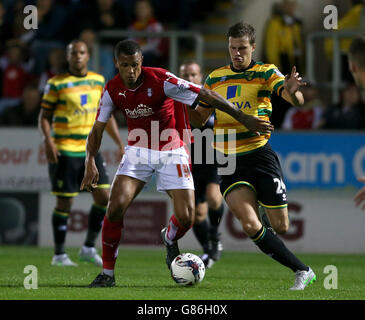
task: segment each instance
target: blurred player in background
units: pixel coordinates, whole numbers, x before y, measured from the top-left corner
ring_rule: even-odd
[[[359,88],[364,99],[365,97],[365,33],[355,38],[351,43],[348,54],[349,69],[354,79],[356,84]],[[363,204],[361,208],[361,209],[365,209],[364,199],[365,201],[365,187],[363,187],[355,196],[354,200],[357,207]],[[365,182],[365,176],[358,179],[361,182]]]
[[[73,198],[78,195],[80,185],[84,171],[86,138],[94,122],[101,95],[105,81],[102,75],[88,71],[87,66],[89,55],[87,45],[79,40],[74,40],[67,47],[68,72],[49,79],[44,92],[39,119],[39,125],[43,138],[47,158],[49,165],[49,171],[52,187],[52,192],[56,197],[56,204],[52,217],[52,222],[55,247],[54,257],[51,264],[57,266],[77,266],[66,254],[64,249],[68,218],[72,208]],[[81,259],[102,266],[102,261],[95,248],[95,241],[101,229],[101,224],[105,215],[109,194],[110,183],[101,154],[97,154],[96,161],[100,174],[99,184],[92,195],[94,202],[89,215],[87,236],[84,245],[81,249],[79,255]],[[122,156],[124,148],[115,120],[113,116],[108,123],[107,130],[110,135],[117,145]]]
[[[215,137],[214,148],[225,154],[232,154],[236,156],[237,166],[234,174],[221,176],[222,181],[220,185],[221,191],[228,206],[240,222],[245,232],[259,248],[263,252],[290,269],[295,273],[295,283],[291,290],[302,290],[317,278],[311,268],[301,262],[285,245],[275,233],[283,234],[288,230],[289,225],[286,190],[279,161],[276,154],[271,148],[268,142],[270,134],[261,133],[257,134],[251,132],[235,120],[215,109],[215,122],[214,127]],[[272,110],[270,99],[271,93],[275,92],[293,105],[302,105],[304,101],[303,96],[299,89],[304,83],[294,67],[289,75],[284,77],[275,65],[255,61],[251,58],[256,47],[255,40],[255,30],[251,25],[240,22],[229,28],[228,35],[228,46],[232,64],[214,70],[205,81],[205,87],[217,92],[238,106],[243,113],[259,116],[263,119],[269,120]],[[202,102],[195,111],[201,113],[201,122],[207,121],[214,110],[206,108],[210,106]],[[259,218],[259,204],[264,208],[273,230],[265,225]],[[232,149],[226,142],[234,138],[236,143]],[[228,129],[236,128],[236,134],[227,134]]]
[[[218,231],[218,228],[221,221],[224,209],[222,196],[219,187],[219,177],[217,171],[216,158],[213,164],[207,163],[206,154],[206,150],[207,144],[205,139],[202,139],[202,145],[198,147],[198,152],[202,151],[202,163],[194,163],[194,143],[191,144],[192,162],[192,173],[194,181],[195,193],[195,221],[193,227],[193,231],[197,239],[201,245],[204,253],[201,257],[206,266],[210,268],[214,263],[220,259],[223,248]],[[192,60],[183,63],[180,67],[180,77],[190,82],[200,85],[202,84],[202,75],[200,65]],[[212,114],[201,130],[213,130],[214,120],[214,115]],[[208,222],[207,215],[210,217]]]
[[[123,224],[123,218],[126,210],[155,171],[157,190],[166,192],[172,198],[174,213],[169,220],[168,226],[161,231],[162,238],[167,250],[166,263],[169,269],[174,258],[180,253],[177,242],[192,226],[194,219],[194,186],[189,167],[189,159],[180,136],[176,129],[175,108],[174,100],[189,105],[195,105],[201,100],[226,112],[246,125],[253,131],[269,132],[273,129],[269,121],[243,114],[233,105],[219,95],[211,91],[177,77],[166,70],[159,68],[142,67],[143,58],[140,46],[133,40],[123,40],[116,45],[114,55],[119,74],[106,84],[101,100],[96,120],[87,140],[85,170],[81,188],[91,191],[95,188],[99,179],[99,174],[96,164],[96,156],[101,144],[104,128],[114,110],[119,109],[127,120],[128,130],[128,145],[112,184],[111,193],[102,229],[103,270],[88,287],[115,287],[114,271]]]

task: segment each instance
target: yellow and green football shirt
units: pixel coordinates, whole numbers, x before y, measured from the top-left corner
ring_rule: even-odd
[[[209,89],[215,91],[238,107],[241,111],[251,115],[260,117],[262,119],[269,120],[272,113],[271,97],[272,91],[278,94],[283,87],[285,78],[280,72],[274,64],[265,64],[253,61],[248,68],[241,72],[233,71],[230,65],[219,68],[210,73],[205,82],[204,86]],[[215,108],[214,135],[215,135],[214,148],[226,154],[230,154],[243,155],[265,145],[270,137],[270,134],[256,135],[248,130],[245,126],[226,113]],[[204,106],[204,102],[199,103]]]
[[[53,110],[53,115],[52,132],[55,143],[60,153],[64,155],[75,157],[85,156],[86,140],[89,133],[94,123],[102,91],[104,87],[105,80],[102,75],[89,71],[86,76],[82,77],[75,76],[68,73],[56,76],[48,80],[42,100],[41,107],[47,110]]]

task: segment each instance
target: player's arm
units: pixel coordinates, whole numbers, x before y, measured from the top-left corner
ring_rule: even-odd
[[[365,198],[365,186],[358,191],[354,198],[354,200],[356,207],[358,207],[363,203],[362,207],[360,208],[363,210],[365,210],[365,206],[364,202]],[[358,181],[363,182],[365,182],[365,176],[360,178],[359,177]]]
[[[294,66],[290,74],[286,75],[284,83],[284,88],[282,91],[281,96],[287,101],[293,105],[297,106],[299,105],[303,105],[304,103],[304,99],[303,95],[299,90],[300,87],[306,85],[306,84],[299,75],[300,74],[296,72],[296,67]]]
[[[269,133],[274,130],[274,128],[270,121],[264,120],[254,116],[249,115],[241,111],[233,104],[214,91],[210,90],[206,88],[202,87],[197,98],[199,101],[203,101],[211,107],[216,108],[228,114],[241,123],[250,131],[258,133]],[[203,120],[207,121],[209,117]]]
[[[38,119],[38,126],[41,133],[45,148],[46,156],[48,163],[57,163],[58,161],[58,157],[60,154],[52,138],[51,133],[53,114],[53,110],[49,110],[42,108],[41,108]]]
[[[102,95],[96,119],[92,128],[88,136],[86,143],[86,149],[85,168],[84,175],[83,179],[81,183],[80,190],[86,190],[91,192],[96,188],[99,177],[99,174],[95,162],[95,158],[100,148],[101,143],[103,134],[108,122],[111,118],[114,107],[112,100],[107,90],[105,90]]]
[[[121,138],[116,120],[113,114],[107,123],[105,129],[109,135],[111,137],[118,147],[120,151],[120,158],[122,158],[124,154],[124,144]]]
[[[82,179],[80,190],[86,190],[91,192],[97,187],[97,183],[99,178],[99,174],[95,162],[95,158],[100,148],[101,143],[104,130],[107,124],[96,120],[88,136],[86,144],[86,149],[85,168],[83,180]]]
[[[188,108],[187,107],[188,117],[189,115],[189,120],[192,125],[197,128],[204,126],[206,122],[207,122],[214,110],[214,108],[206,108],[199,105],[194,109]]]
[[[250,131],[258,133],[270,133],[274,128],[270,122],[247,114],[241,111],[233,104],[214,91],[204,87],[202,87],[177,77],[170,72],[165,73],[164,86],[164,91],[167,96],[171,98],[191,106],[195,106],[198,102],[202,101],[209,107],[218,109],[230,115],[245,126]],[[205,117],[201,114],[203,122],[204,123],[208,120],[208,111],[206,115],[204,112]]]

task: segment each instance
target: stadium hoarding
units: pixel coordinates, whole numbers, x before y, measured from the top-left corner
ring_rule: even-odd
[[[348,190],[330,192],[323,190],[297,190],[288,192],[290,226],[288,232],[284,235],[280,235],[289,249],[295,252],[310,253],[365,253],[365,244],[363,230],[365,223],[365,217],[364,212],[354,206],[352,199],[354,195],[352,191]],[[252,240],[243,232],[242,227],[239,222],[226,207],[219,229],[223,246],[226,250],[248,251],[257,252],[257,246],[253,244]],[[181,250],[188,248],[201,249],[192,232],[190,232],[179,241],[179,246]]]
[[[350,187],[358,189],[361,185],[356,178],[365,175],[365,132],[328,132],[324,131],[312,132],[275,132],[270,139],[270,143],[279,156],[283,170],[287,190],[304,189],[320,189],[327,190]],[[48,191],[50,187],[46,157],[39,132],[35,129],[0,128],[0,190],[7,191],[16,190],[31,191]],[[116,146],[108,135],[104,134],[101,149],[111,180],[116,171],[119,163]],[[155,192],[153,181],[145,187],[145,191]],[[121,130],[122,138],[126,140],[127,130]]]
[[[23,245],[36,245],[38,237],[39,211],[39,193],[35,191],[36,192],[0,192],[0,244]]]
[[[273,133],[269,143],[278,154],[282,167],[287,190],[300,189],[322,189],[327,190],[341,188],[353,187],[357,188],[363,185],[357,181],[357,177],[365,176],[365,132],[345,132],[341,131],[331,132],[324,131],[312,132],[296,132],[285,132]]]
[[[121,242],[124,245],[134,245],[153,246],[162,245],[162,241],[160,235],[161,228],[166,224],[168,212],[171,212],[170,204],[166,196],[165,197],[150,195],[146,195],[137,197],[128,209],[124,219],[124,227]],[[68,221],[68,230],[66,240],[66,246],[71,247],[81,247],[85,240],[87,230],[88,216],[92,202],[91,194],[83,193],[74,199],[74,203]],[[53,238],[51,220],[51,215],[54,208],[55,200],[53,196],[47,192],[40,192],[40,207],[39,230],[38,245],[42,247],[48,247],[53,245]],[[97,247],[101,247],[100,233],[99,238],[96,242]]]
[[[48,166],[44,148],[39,131],[37,129],[1,128],[0,131],[0,191],[49,191],[51,187],[48,174]],[[101,149],[100,149],[106,163],[111,183],[119,164],[118,154],[119,150],[110,137],[104,133]],[[150,179],[153,181],[146,185],[144,191],[155,190],[152,188],[154,179]],[[127,134],[127,130],[121,130],[121,136],[126,141]]]
[[[363,212],[354,206],[352,200],[353,192],[349,190],[338,191],[334,193],[323,190],[299,190],[288,192],[289,205],[290,227],[286,235],[281,236],[289,248],[295,252],[322,253],[365,253],[365,243],[362,230],[365,223],[365,216]],[[121,245],[144,246],[161,246],[160,229],[167,224],[170,215],[173,211],[171,203],[165,194],[159,193],[153,194],[141,193],[127,211]],[[223,245],[226,250],[249,251],[256,252],[257,248],[242,230],[240,223],[225,205],[225,213],[219,229]],[[66,240],[66,247],[81,247],[86,235],[87,217],[91,203],[91,198],[89,194],[82,194],[74,200],[76,201],[69,222],[69,230]],[[54,205],[54,197],[47,192],[42,192],[40,198],[39,236],[38,245],[48,247],[52,245],[51,213]],[[192,250],[201,250],[200,246],[191,230],[178,242],[181,252]],[[100,248],[100,235],[96,243]]]
[[[274,132],[270,143],[278,153],[282,163],[285,181],[288,190],[289,208],[291,219],[291,227],[285,239],[290,248],[298,252],[365,252],[365,244],[362,237],[362,229],[365,224],[365,214],[355,206],[352,200],[356,189],[363,185],[356,180],[357,176],[365,175],[365,132]],[[52,246],[51,220],[50,216],[56,199],[50,193],[47,164],[38,129],[1,129],[0,131],[0,191],[5,193],[30,192],[40,193],[38,244],[44,246]],[[131,226],[126,228],[126,239],[138,233],[133,241],[137,244],[146,243],[146,233],[132,229],[150,219],[150,216],[141,215],[150,200],[163,202],[167,209],[159,209],[150,213],[155,217],[156,211],[165,211],[164,222],[157,219],[161,225],[165,225],[169,216],[173,211],[168,197],[164,194],[157,192],[153,179],[137,199],[143,207],[131,214],[127,212],[127,216],[132,216],[137,219],[131,222]],[[256,247],[245,236],[238,221],[227,210],[220,228],[224,247],[228,250],[240,250],[255,251]],[[85,236],[85,219],[91,204],[90,194],[82,193],[76,199],[74,208],[75,214],[71,220],[71,230],[67,236],[66,245],[73,246],[81,246]],[[107,168],[111,179],[118,167],[117,148],[109,136],[104,134],[101,151],[107,164]],[[201,249],[190,231],[181,241],[181,248]],[[150,233],[153,244],[159,240],[158,228],[156,224]],[[124,140],[128,137],[126,131],[122,129],[121,133]],[[77,201],[81,201],[81,205],[77,206]]]

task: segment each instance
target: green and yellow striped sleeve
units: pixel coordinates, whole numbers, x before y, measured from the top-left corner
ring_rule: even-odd
[[[278,95],[280,95],[280,90],[283,88],[284,84],[285,76],[280,72],[276,66],[272,64],[273,65],[270,65],[265,73],[266,85],[269,90],[274,92]]]
[[[59,97],[58,91],[56,86],[53,82],[51,78],[47,83],[45,87],[44,92],[41,103],[41,107],[48,110],[54,110],[57,104]]]

